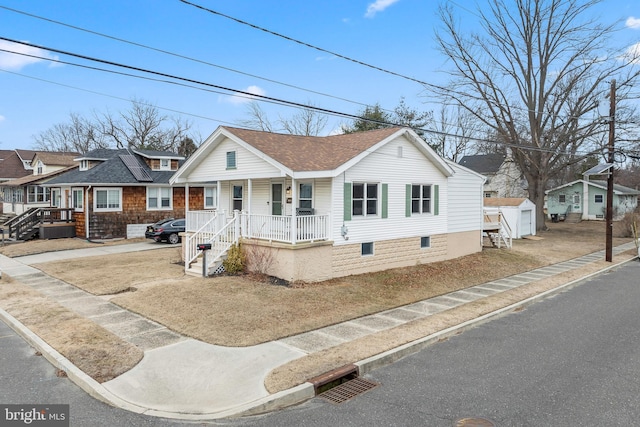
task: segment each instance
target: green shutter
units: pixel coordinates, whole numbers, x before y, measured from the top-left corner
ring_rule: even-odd
[[[352,219],[352,184],[349,182],[344,182],[344,213],[343,220],[348,221]]]
[[[412,185],[410,184],[406,184],[405,203],[405,216],[407,217],[411,217],[411,205]]]
[[[382,186],[382,197],[381,216],[383,218],[388,218],[388,184],[383,183]]]
[[[434,196],[433,194],[434,200],[434,215],[439,215],[439,185],[434,185]]]

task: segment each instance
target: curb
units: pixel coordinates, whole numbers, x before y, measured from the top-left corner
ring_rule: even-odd
[[[416,353],[429,345],[442,339],[450,337],[459,333],[500,317],[507,315],[517,309],[522,308],[549,297],[577,286],[599,275],[619,267],[639,257],[634,257],[603,269],[596,272],[546,291],[510,305],[486,314],[419,339],[355,363],[359,370],[359,374],[363,375],[381,367],[388,365],[410,354]]]
[[[0,318],[12,329],[40,353],[55,367],[65,372],[68,378],[91,396],[105,403],[136,413],[145,413],[147,409],[127,402],[119,398],[108,391],[99,383],[86,374],[65,357],[16,319],[3,309],[0,309]]]
[[[254,401],[239,405],[233,408],[211,413],[188,413],[163,411],[142,407],[119,398],[81,370],[65,357],[3,309],[0,309],[0,318],[13,330],[44,356],[53,366],[65,372],[68,378],[89,395],[109,405],[135,413],[164,418],[198,421],[256,415],[298,404],[315,397],[315,387],[310,381],[293,388],[269,395]],[[516,309],[524,307],[579,285],[597,276],[619,267],[639,257],[634,257],[559,286],[542,293],[478,317],[360,361],[354,363],[358,368],[359,375],[364,375],[374,370],[392,363],[406,356],[417,352],[438,341],[512,312]]]

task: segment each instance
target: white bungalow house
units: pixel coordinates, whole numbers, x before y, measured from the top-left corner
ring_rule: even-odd
[[[220,126],[170,179],[171,185],[184,185],[188,194],[189,188],[218,182],[211,195],[215,209],[204,211],[192,211],[186,206],[187,227],[183,244],[186,271],[192,268],[199,254],[196,245],[209,242],[212,248],[206,253],[208,268],[196,267],[196,272],[212,272],[220,263],[220,258],[232,243],[240,239],[249,257],[247,261],[249,268],[290,281],[313,281],[455,258],[482,251],[483,204],[483,176],[457,164],[442,159],[412,130],[401,128],[390,128],[358,133],[321,137],[295,136]]]

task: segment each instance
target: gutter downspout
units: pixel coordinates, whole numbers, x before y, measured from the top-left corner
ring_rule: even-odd
[[[89,210],[90,206],[89,201],[89,191],[90,191],[92,187],[90,184],[87,188],[86,192],[85,205],[85,236],[86,240],[90,240],[89,231]]]

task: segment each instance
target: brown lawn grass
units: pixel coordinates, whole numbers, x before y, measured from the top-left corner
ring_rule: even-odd
[[[68,359],[87,374],[99,382],[104,382],[114,378],[135,366],[143,358],[143,352],[135,346],[121,339],[95,323],[59,305],[26,285],[13,281],[5,276],[0,282],[0,307],[9,313]]]
[[[292,335],[391,308],[604,249],[605,245],[605,224],[600,222],[585,222],[578,224],[549,224],[549,230],[541,233],[536,240],[517,240],[511,250],[486,249],[479,253],[454,260],[343,278],[312,284],[300,284],[290,287],[273,285],[259,277],[250,275],[207,278],[184,276],[183,267],[175,263],[180,254],[176,248],[159,249],[154,251],[94,257],[37,265],[44,271],[97,295],[110,295],[111,301],[160,323],[177,332],[209,343],[228,346],[247,346]],[[376,354],[434,331],[483,312],[489,312],[540,291],[573,279],[584,272],[572,272],[468,305],[437,317],[433,316],[375,336],[366,344],[361,340],[294,361],[274,371],[267,382],[270,391],[280,390],[302,382],[330,366],[334,368],[347,359],[351,362]],[[98,359],[98,351],[86,351],[84,344],[76,344],[76,348],[87,360]],[[54,327],[42,324],[38,334],[58,336]],[[603,262],[584,269],[589,271],[609,265]],[[615,238],[614,246],[630,241],[630,238]]]

